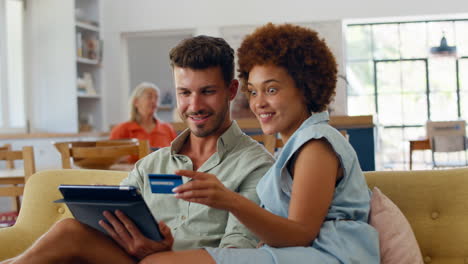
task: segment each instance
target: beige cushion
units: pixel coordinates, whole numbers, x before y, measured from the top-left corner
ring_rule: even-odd
[[[418,244],[409,223],[403,214],[395,204],[376,187],[374,187],[371,200],[370,223],[379,233],[380,252],[381,264],[422,264],[423,262]]]

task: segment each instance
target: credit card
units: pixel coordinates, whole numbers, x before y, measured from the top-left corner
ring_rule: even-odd
[[[169,194],[173,194],[172,189],[182,184],[183,184],[182,176],[173,174],[148,174],[150,184],[152,193]]]

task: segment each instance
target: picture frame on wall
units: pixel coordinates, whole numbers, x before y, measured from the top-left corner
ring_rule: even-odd
[[[173,96],[172,93],[168,92],[163,92],[162,96],[161,96],[159,108],[162,110],[167,109],[172,109],[175,104],[175,101]]]

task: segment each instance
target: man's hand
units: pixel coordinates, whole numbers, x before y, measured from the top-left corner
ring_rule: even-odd
[[[145,237],[133,222],[120,210],[116,210],[115,215],[108,211],[103,212],[104,217],[107,219],[108,223],[102,219],[99,223],[107,232],[126,252],[140,260],[148,255],[159,252],[171,250],[174,240],[169,227],[164,222],[159,222],[159,228],[162,235],[166,238],[163,240],[158,242]]]
[[[203,204],[214,208],[228,210],[235,203],[237,194],[224,186],[223,184],[215,175],[211,174],[186,170],[178,170],[174,172],[178,175],[186,176],[193,179],[193,180],[177,187],[173,190],[176,194],[175,196],[186,201]]]

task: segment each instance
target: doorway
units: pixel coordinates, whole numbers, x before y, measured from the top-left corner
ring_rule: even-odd
[[[126,95],[127,99],[135,87],[142,82],[150,82],[155,84],[161,89],[160,99],[160,103],[158,111],[158,118],[166,122],[173,122],[173,110],[176,106],[174,82],[170,65],[169,54],[170,50],[182,40],[193,36],[194,30],[180,30],[176,31],[136,32],[123,34],[124,45],[126,53],[124,56],[124,74],[124,78],[128,91]]]

